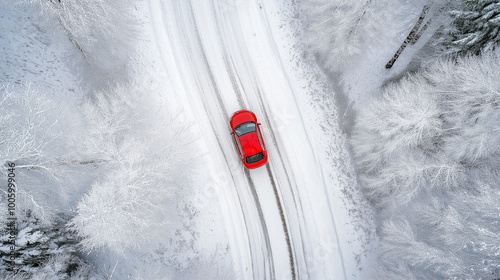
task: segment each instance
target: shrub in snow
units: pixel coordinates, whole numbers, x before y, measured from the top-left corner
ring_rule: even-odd
[[[376,279],[401,279],[406,276],[415,279],[487,279],[499,271],[500,240],[499,236],[500,190],[498,186],[500,165],[500,83],[497,77],[500,70],[500,50],[481,55],[435,62],[421,73],[413,74],[384,88],[380,97],[360,113],[351,142],[362,189],[369,200],[376,206],[380,240],[380,252],[377,260]]]
[[[453,20],[452,27],[449,31],[443,43],[447,53],[454,53],[467,54],[465,53],[479,54],[483,51],[488,51],[494,49],[500,41],[500,3],[496,0],[464,0],[462,5],[457,6],[457,8],[450,13]]]
[[[159,238],[158,233],[165,227],[169,210],[169,200],[174,199],[174,195],[179,194],[185,186],[192,168],[191,157],[187,146],[191,140],[186,126],[183,122],[168,115],[163,115],[164,110],[160,101],[137,85],[128,84],[115,86],[105,91],[96,92],[93,98],[88,100],[83,107],[88,126],[88,130],[82,142],[82,151],[91,158],[100,158],[100,168],[104,175],[93,184],[91,189],[78,204],[77,216],[72,220],[72,227],[82,239],[83,248],[87,250],[102,248],[109,248],[116,252],[122,252],[127,248],[137,248],[145,242]]]

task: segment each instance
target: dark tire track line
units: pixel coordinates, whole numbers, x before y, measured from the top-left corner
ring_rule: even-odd
[[[226,154],[223,151],[223,147],[221,143],[220,138],[214,125],[212,122],[209,122],[212,130],[214,132],[218,147],[222,154],[224,158],[226,165],[228,171],[231,177],[231,181],[233,182],[233,185],[236,185],[236,181],[233,173],[228,163],[229,161]],[[247,227],[246,232],[248,243],[249,241],[248,247],[252,250],[251,238],[249,234],[248,228]],[[243,220],[246,228],[248,224],[247,217],[247,213],[244,211],[242,211]],[[236,192],[238,196],[238,202],[241,209],[244,209],[241,198],[239,192]],[[207,115],[212,115],[212,114],[205,105],[205,101],[203,104],[205,111]],[[171,33],[168,28],[164,28],[170,38],[175,38]],[[168,24],[162,15],[162,21],[164,26],[168,26]],[[173,51],[175,53],[179,53],[175,45],[172,45]],[[175,58],[177,65],[181,65],[179,60],[176,55]],[[163,10],[165,10],[164,2],[159,2]],[[198,80],[198,86],[202,91],[203,88]],[[254,262],[252,262],[252,271],[255,271]],[[184,38],[185,41],[188,41],[188,38]],[[166,66],[163,67],[166,69]]]
[[[264,267],[270,274],[270,279],[275,279],[273,258],[273,254],[269,237],[269,233],[260,202],[255,189],[255,185],[250,175],[248,170],[245,170],[245,175],[251,191],[258,214],[263,233],[266,248],[268,252],[268,256],[264,256],[265,260]],[[209,75],[209,78],[217,100],[219,110],[223,115],[226,123],[229,123],[228,111],[226,110],[227,106],[222,98],[214,76],[206,55],[206,52],[202,42],[193,9],[191,0],[189,1],[190,11],[190,17],[194,24],[197,43],[200,48],[203,61]],[[214,130],[216,137],[227,164],[230,164],[220,142],[220,136]],[[206,105],[208,102],[203,98],[205,110],[207,109]],[[231,170],[230,170],[232,178],[234,178]]]
[[[306,226],[303,215],[299,215],[299,213],[304,213],[301,200],[299,195],[297,195],[295,191],[298,187],[294,180],[291,179],[286,165],[280,150],[276,135],[275,136],[273,125],[269,116],[267,108],[265,107],[262,95],[260,88],[257,88],[257,96],[259,101],[259,105],[264,114],[264,118],[269,125],[269,129],[272,141],[276,148],[278,155],[280,164],[282,167],[285,173],[286,180],[292,194],[294,208],[299,210],[297,214],[298,218],[302,218],[302,220],[299,224],[299,232],[300,236],[302,253],[306,261],[308,256],[308,255],[303,245],[302,244],[304,241],[302,229],[300,225]],[[309,274],[307,266],[307,263],[305,263],[307,276],[309,279]],[[298,266],[296,267],[298,275],[300,271]],[[269,169],[270,177],[273,173]],[[277,187],[273,184],[274,188]],[[292,242],[289,239],[288,242]],[[294,273],[295,276],[295,270]]]
[[[341,247],[339,245],[337,250],[339,254],[341,260],[344,279],[348,279],[346,272],[344,258]],[[330,206],[330,215],[332,223],[336,238],[338,241],[339,237],[335,216],[331,210],[332,209]],[[313,146],[310,137],[306,132],[306,135],[309,145],[312,149],[313,154],[315,159],[316,157]],[[324,178],[325,178],[323,171],[320,167],[321,179],[325,188],[327,185]],[[269,20],[266,13],[263,13],[263,17],[266,21],[267,25],[266,25],[268,29],[270,25]],[[282,69],[285,69],[285,67],[281,56],[278,56],[278,60],[280,64]],[[292,83],[290,82],[290,78],[287,74],[286,78],[288,85],[292,90]],[[278,49],[277,44],[271,35],[271,40],[277,51]],[[325,193],[327,200],[328,204],[331,205],[331,203],[328,195],[329,194]],[[300,118],[304,128],[306,127],[302,117],[299,111]],[[293,98],[296,105],[299,106],[297,101],[294,92]],[[265,10],[265,6],[262,6],[264,10]],[[263,101],[262,104],[266,104]],[[281,159],[284,165],[283,159]],[[272,32],[268,30],[271,34]],[[321,166],[321,164],[318,165]],[[262,96],[261,99],[262,101]],[[293,172],[292,175],[293,177]],[[299,199],[300,201],[300,196]]]
[[[272,170],[271,172],[270,163],[266,163],[266,168],[267,172],[272,184],[275,198],[278,206],[279,212],[281,218],[283,230],[285,234],[285,237],[289,253],[289,262],[291,269],[291,275],[293,280],[297,279],[296,278],[295,261],[294,255],[292,249],[292,244],[290,238],[290,233],[289,233],[283,208],[282,204],[280,200],[280,195],[279,195],[277,186],[274,180],[274,176]]]
[[[256,202],[260,223],[263,227],[261,232],[264,237],[268,254],[262,254],[266,257],[271,257],[270,259],[264,261],[263,268],[271,273],[269,277],[270,279],[274,279],[274,272],[272,258],[272,254],[269,237],[268,230],[263,218],[263,214],[259,202],[254,194],[254,201]],[[217,129],[211,121],[210,123],[211,127],[216,137],[218,146],[222,153],[227,167],[230,173],[233,182],[235,186],[237,185],[233,172],[229,166],[229,160],[223,148],[220,135],[217,133]],[[252,238],[250,238],[248,228],[248,221],[244,210],[242,211],[245,224],[247,227],[246,233],[249,241],[249,247],[252,253],[251,259],[253,259],[252,264],[252,272],[259,271],[255,269],[255,256],[259,254],[254,249],[251,242]],[[213,88],[218,95],[219,112],[226,112],[219,106],[225,106],[222,99],[220,98],[219,91],[212,74],[211,70],[207,67],[209,71]],[[206,106],[207,102],[204,94],[202,94],[204,109],[209,116],[214,116],[210,109]],[[251,187],[252,193],[255,193],[255,188],[251,180],[248,176],[247,178]],[[197,80],[198,88],[204,93],[203,86],[198,78]],[[241,198],[241,194],[237,191],[240,206],[242,210],[246,208],[242,206]],[[209,65],[203,50],[203,54],[206,66]],[[223,115],[227,123],[228,119],[228,116],[227,113]],[[177,15],[183,12],[176,7]],[[183,36],[185,41],[189,43],[189,38]],[[201,43],[198,32],[197,34],[199,42]],[[175,49],[175,45],[171,47]],[[169,36],[172,37],[172,36],[169,32]],[[192,18],[194,20],[194,14]]]
[[[275,177],[272,171],[269,162],[266,166],[267,173],[270,180],[278,209],[287,246],[289,258],[289,263],[291,270],[291,275],[293,280],[296,280],[296,270],[294,253],[284,209],[281,200],[280,192],[278,191],[278,187],[274,178]],[[219,43],[222,47],[223,58],[225,66],[229,76],[240,107],[244,108],[248,108],[248,99],[245,103],[243,96],[237,83],[238,80],[243,88],[243,85],[237,71],[235,70],[233,57],[228,54],[227,47],[219,36]],[[219,24],[216,24],[217,28],[218,34],[223,34]],[[286,170],[284,167],[289,185],[291,186],[290,180]],[[266,115],[266,120],[270,125],[269,119],[265,110],[263,110]],[[245,174],[250,178],[249,171],[245,169]],[[277,145],[278,152],[281,159],[281,154]],[[214,18],[218,18],[214,11]],[[215,8],[212,1],[213,12]],[[255,78],[251,75],[256,85]],[[276,144],[275,138],[273,142]],[[273,133],[273,139],[275,137]]]
[[[342,251],[342,248],[338,245],[337,250],[339,254],[342,265],[342,271],[344,275],[344,279],[348,279],[346,272],[344,258]],[[337,229],[337,225],[335,221],[335,216],[330,207],[330,215],[334,232],[335,232],[335,236],[338,241],[339,239],[339,235]],[[312,149],[313,155],[317,160],[313,146],[310,136],[306,133],[307,141]],[[321,176],[325,189],[327,185],[325,181],[325,177],[321,168],[319,169]],[[270,25],[269,20],[266,13],[263,13],[263,17],[266,23],[268,29]],[[286,69],[285,68],[282,57],[278,55],[278,60],[280,65],[282,69]],[[292,84],[288,75],[286,75],[286,80],[290,88],[293,89]],[[271,35],[271,40],[276,50],[278,50],[277,43]],[[296,93],[292,93],[293,99],[298,109],[299,107],[296,98]],[[306,127],[302,116],[299,109],[300,119],[302,123],[304,128]],[[327,193],[325,193],[327,199],[328,205],[331,205],[331,202]],[[265,6],[262,6],[264,10],[265,10]],[[320,168],[322,164],[318,164]],[[267,30],[271,33],[273,33],[270,30]],[[282,162],[284,164],[283,159]]]

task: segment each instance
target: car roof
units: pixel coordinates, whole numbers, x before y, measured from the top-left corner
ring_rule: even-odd
[[[243,135],[239,137],[239,140],[243,151],[244,157],[246,157],[262,152],[263,148],[260,143],[257,133],[259,132],[255,131]]]

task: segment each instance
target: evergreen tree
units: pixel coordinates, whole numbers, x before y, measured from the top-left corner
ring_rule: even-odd
[[[25,220],[19,223],[16,231],[0,232],[0,272],[0,278],[11,279],[15,276],[20,279],[37,279],[69,279],[76,275],[83,276],[88,275],[90,271],[90,266],[83,261],[77,254],[78,247],[78,241],[75,234],[67,229],[65,225],[68,219],[63,216],[59,216],[51,226],[44,226],[40,224],[36,218],[27,216]],[[15,249],[12,251],[12,242],[15,238]]]
[[[461,54],[472,53],[477,55],[483,51],[494,49],[500,40],[500,2],[497,0],[465,0],[462,6],[462,10],[457,10],[450,12],[453,20],[453,27],[450,31],[450,36],[449,41],[445,42],[444,44],[448,51],[452,53],[457,53]]]

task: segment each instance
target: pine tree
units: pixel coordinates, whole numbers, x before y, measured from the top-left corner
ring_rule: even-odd
[[[450,32],[450,41],[444,44],[448,51],[461,54],[472,53],[477,55],[483,51],[494,49],[496,45],[500,42],[500,2],[496,0],[465,0],[462,6],[462,10],[457,10],[450,12],[453,19],[453,28]]]
[[[17,229],[16,235],[9,232],[2,232],[0,235],[0,271],[4,272],[0,274],[0,278],[11,279],[15,275],[22,279],[33,279],[34,274],[41,279],[67,279],[72,276],[77,274],[81,275],[90,273],[90,266],[83,261],[77,254],[78,248],[78,241],[76,235],[65,226],[68,219],[64,215],[59,215],[55,222],[49,226],[45,226],[40,224],[37,219],[32,216],[28,216],[23,221],[16,225]],[[13,235],[15,238],[15,250],[11,252],[12,240]]]

